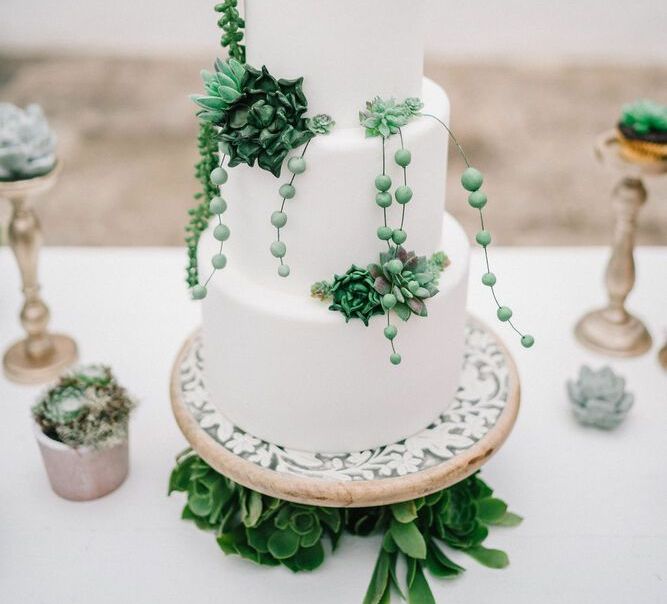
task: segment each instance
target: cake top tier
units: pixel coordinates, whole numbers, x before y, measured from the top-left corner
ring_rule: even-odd
[[[378,95],[400,99],[421,94],[423,71],[424,37],[423,27],[424,0],[245,0],[247,58],[248,64],[258,67],[265,65],[276,78],[291,78],[304,77],[304,90],[309,100],[309,114],[325,113],[331,115],[341,128],[358,124],[358,113],[366,101]]]

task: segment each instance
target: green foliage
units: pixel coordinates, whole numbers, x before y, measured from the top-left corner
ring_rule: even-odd
[[[465,552],[482,564],[491,568],[504,568],[509,562],[505,552],[484,547],[489,525],[514,526],[521,521],[520,517],[507,511],[507,505],[493,496],[493,492],[476,474],[447,489],[415,500],[389,506],[366,508],[335,509],[295,504],[262,495],[235,483],[215,471],[190,450],[179,457],[170,479],[169,492],[179,491],[187,493],[187,503],[181,517],[195,522],[199,528],[216,532],[219,546],[227,554],[236,554],[260,564],[274,566],[281,564],[295,571],[309,571],[321,566],[325,557],[324,541],[329,540],[333,550],[344,532],[360,536],[383,534],[382,544],[363,603],[368,604],[389,603],[392,590],[411,604],[430,604],[435,602],[424,571],[438,578],[454,578],[465,569],[450,559],[442,550],[443,545]],[[400,557],[406,561],[407,572],[403,589],[395,568]]]
[[[223,31],[221,38],[221,45],[228,49],[229,56],[241,63],[245,63],[246,54],[245,50],[245,46],[241,44],[244,37],[243,30],[245,26],[244,19],[241,18],[238,8],[238,0],[224,0],[224,2],[220,3],[215,6],[215,11],[222,14],[218,21],[218,25]]]
[[[623,107],[621,122],[622,125],[632,128],[639,135],[645,135],[651,133],[658,133],[667,132],[667,106],[648,100],[641,100]]]
[[[186,281],[190,289],[199,283],[199,277],[197,257],[197,250],[200,236],[207,227],[211,216],[209,205],[212,198],[218,194],[217,187],[210,181],[210,173],[218,165],[217,150],[217,144],[215,140],[213,126],[209,123],[201,122],[198,137],[198,149],[200,158],[195,167],[195,175],[201,185],[201,191],[194,195],[197,205],[189,210],[190,220],[185,228],[186,234],[185,242],[187,246],[188,261]]]
[[[330,295],[333,301],[328,310],[341,312],[345,316],[346,322],[354,318],[361,319],[366,326],[372,316],[384,314],[381,303],[380,296],[374,288],[374,280],[368,270],[352,265],[344,275],[335,275],[330,290]]]
[[[201,75],[207,95],[191,95],[191,98],[201,109],[197,114],[201,121],[215,124],[222,121],[225,114],[243,94],[244,88],[243,84],[246,74],[246,68],[240,63],[231,57],[227,62],[216,58],[214,73],[202,70]]]
[[[284,159],[291,150],[304,144],[316,135],[308,127],[308,123],[304,115],[307,110],[307,100],[302,90],[303,78],[291,80],[274,78],[264,66],[259,70],[247,65],[240,96],[233,101],[219,120],[215,121],[222,150],[229,156],[229,166],[233,167],[242,163],[252,166],[256,163],[262,168],[279,177]]]
[[[127,438],[128,423],[131,410],[135,407],[135,403],[116,381],[109,367],[98,365],[91,365],[81,367],[61,377],[57,384],[49,390],[31,410],[35,420],[46,435],[71,447],[88,447],[101,448],[113,446],[122,442]]]
[[[170,478],[169,493],[176,491],[187,492],[188,496],[182,517],[194,521],[200,529],[216,531],[219,547],[227,554],[236,554],[259,564],[274,566],[281,564],[296,572],[316,569],[324,561],[325,553],[323,542],[327,539],[334,548],[343,530],[341,511],[334,509],[299,505],[265,496],[237,484],[216,472],[195,454],[189,451],[179,457],[177,465]]]
[[[413,252],[407,252],[403,247],[391,247],[387,252],[380,253],[380,263],[369,265],[368,270],[374,282],[373,288],[381,296],[392,294],[396,297],[397,303],[394,308],[396,315],[406,322],[413,313],[422,317],[427,317],[426,300],[436,295],[438,291],[437,286],[440,274],[447,264],[446,256],[441,252],[434,254],[430,260],[425,257],[419,257]],[[389,263],[397,259],[401,261],[402,269],[398,272],[390,270]]]
[[[329,300],[332,298],[331,287],[332,289],[332,284],[326,281],[320,281],[315,283],[311,287],[311,296],[319,299],[322,301]]]
[[[412,97],[399,104],[394,98],[386,100],[376,96],[372,101],[367,102],[365,110],[359,113],[360,124],[364,127],[368,138],[380,136],[384,138],[388,138],[399,132],[400,128],[406,125],[409,120],[419,115],[423,107],[422,100]]]

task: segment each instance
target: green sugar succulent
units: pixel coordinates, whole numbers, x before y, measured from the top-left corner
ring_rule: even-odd
[[[369,271],[353,264],[344,275],[335,275],[330,290],[330,295],[333,302],[329,308],[329,310],[342,312],[347,322],[351,319],[356,318],[362,320],[366,326],[372,316],[383,314],[380,296],[374,287],[374,280]]]
[[[245,63],[245,46],[240,43],[244,37],[244,33],[245,21],[240,15],[238,8],[238,0],[224,0],[224,2],[220,3],[215,6],[215,11],[222,14],[218,21],[218,25],[223,31],[220,42],[222,46],[228,48],[229,55],[241,63]]]
[[[396,103],[395,99],[385,100],[377,96],[373,101],[367,102],[366,109],[359,114],[361,124],[365,128],[367,137],[372,137],[381,136],[387,138],[394,134],[398,133],[399,129],[407,123],[408,117],[404,105]]]
[[[440,273],[447,264],[446,256],[442,252],[435,254],[430,260],[425,257],[418,257],[413,251],[409,252],[400,247],[393,247],[386,252],[380,253],[380,264],[370,264],[368,270],[374,281],[373,287],[380,296],[392,295],[396,303],[392,308],[403,321],[407,321],[412,313],[422,317],[427,317],[426,300],[432,297],[438,293],[437,285]]]
[[[334,122],[326,116],[317,116],[311,120],[303,117],[307,110],[307,100],[302,90],[303,78],[292,80],[274,78],[265,66],[258,70],[231,59],[225,62],[217,60],[215,73],[202,72],[207,95],[191,97],[201,108],[199,118],[215,125],[217,138],[222,152],[228,155],[230,168],[243,163],[252,166],[257,165],[279,177],[283,162],[290,151],[306,143],[320,131],[330,129]]]
[[[188,498],[181,518],[194,521],[199,528],[216,533],[219,547],[226,554],[235,554],[259,564],[271,566],[283,565],[294,571],[312,571],[325,561],[324,541],[328,540],[334,552],[344,533],[360,536],[382,535],[379,555],[363,604],[388,602],[392,590],[412,603],[435,603],[426,576],[427,572],[438,578],[453,578],[464,572],[464,568],[451,560],[443,549],[443,545],[465,552],[483,565],[493,568],[503,568],[510,562],[503,551],[483,547],[491,525],[516,527],[521,521],[520,517],[508,511],[506,503],[494,496],[491,488],[475,474],[447,489],[410,501],[381,507],[338,509],[296,504],[266,496],[246,488],[217,473],[191,450],[180,456],[170,478],[169,492],[185,492]],[[398,580],[397,565],[402,558],[408,570],[404,584]]]
[[[631,104],[625,105],[622,112],[621,124],[630,128],[637,134],[642,135],[653,133],[662,133],[667,132],[667,106],[648,100],[641,100]]]
[[[328,135],[335,125],[335,121],[329,115],[323,114],[319,114],[311,118],[307,118],[307,128],[316,135]]]
[[[101,365],[89,365],[81,367],[62,377],[56,385],[48,391],[32,409],[34,419],[47,436],[74,448],[87,446],[97,448],[111,447],[124,441],[127,437],[129,414],[136,404],[116,381],[109,368]]]

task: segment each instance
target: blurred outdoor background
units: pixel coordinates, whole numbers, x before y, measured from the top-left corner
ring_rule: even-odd
[[[426,74],[446,88],[452,103],[452,127],[476,165],[486,173],[489,197],[488,220],[497,243],[508,245],[588,245],[609,243],[612,223],[608,196],[615,179],[596,163],[592,148],[598,134],[615,126],[622,104],[645,97],[667,104],[667,3],[663,0],[504,0],[450,1],[430,0]],[[0,101],[41,104],[59,136],[60,154],[66,165],[61,180],[39,207],[47,243],[71,245],[179,245],[197,184],[193,178],[197,124],[188,93],[200,91],[199,71],[221,53],[213,0],[117,0],[111,3],[100,0],[2,0],[0,7]],[[667,177],[647,181],[651,198],[640,218],[639,243],[667,245]],[[451,153],[447,207],[473,234],[478,218],[466,205],[458,180],[462,163]],[[8,207],[0,202],[0,224],[7,223]]]

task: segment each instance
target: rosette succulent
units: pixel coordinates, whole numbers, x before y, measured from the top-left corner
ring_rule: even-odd
[[[361,125],[365,128],[367,138],[379,136],[387,138],[394,134],[398,133],[399,129],[405,125],[409,119],[404,105],[396,103],[395,99],[385,100],[377,96],[373,101],[367,102],[365,111],[361,111],[359,115]]]
[[[329,293],[333,302],[329,308],[333,311],[340,311],[346,317],[346,322],[354,318],[361,319],[367,327],[372,316],[384,314],[380,296],[374,286],[374,279],[368,270],[354,265],[343,275],[335,275]]]
[[[413,251],[409,252],[401,247],[392,248],[388,251],[380,254],[380,264],[370,264],[368,270],[374,281],[373,288],[382,298],[382,303],[385,309],[394,311],[403,321],[407,321],[412,313],[422,317],[427,317],[426,300],[439,293],[437,287],[440,272],[447,264],[446,256],[442,253],[436,254],[430,260],[425,257],[418,257]]]
[[[608,367],[595,371],[586,366],[582,366],[577,381],[568,380],[567,389],[572,408],[576,418],[580,423],[604,429],[614,429],[623,421],[634,402],[634,395],[625,391],[625,380]]]
[[[284,159],[291,150],[308,142],[315,134],[304,115],[307,110],[307,100],[302,90],[303,78],[292,80],[274,78],[265,66],[259,70],[231,59],[226,62],[216,61],[216,74],[202,72],[208,96],[193,96],[193,100],[203,109],[199,114],[200,119],[212,122],[216,127],[221,150],[229,157],[228,166],[233,167],[242,163],[252,166],[256,163],[262,168],[273,173],[276,177],[280,175]],[[327,122],[323,117],[317,121],[317,127],[322,129]]]
[[[311,118],[307,119],[307,127],[314,135],[328,135],[335,125],[335,121],[329,115],[323,114],[319,114]]]
[[[411,97],[404,100],[403,106],[406,114],[410,117],[415,117],[421,114],[421,112],[424,107],[424,102],[419,98],[415,97]]]
[[[635,133],[640,136],[655,133],[667,133],[667,106],[648,100],[641,100],[623,107],[621,121],[621,125],[631,129]]]
[[[75,448],[85,446],[100,448],[113,446],[124,441],[127,437],[129,414],[136,404],[116,381],[109,368],[101,365],[90,365],[81,367],[62,377],[55,387],[51,388],[32,409],[34,419],[46,435],[67,445]]]
[[[201,529],[216,531],[218,543],[225,554],[236,554],[260,564],[273,566],[281,564],[295,571],[313,570],[322,564],[325,554],[322,541],[327,537],[335,548],[343,529],[340,510],[300,505],[262,495],[246,488],[217,473],[195,454],[190,451],[179,457],[177,466],[171,474],[169,492],[183,491],[188,493],[187,504],[183,512],[183,518],[194,520]]]
[[[55,147],[56,139],[47,122],[41,108],[35,104],[31,104],[23,110],[9,103],[0,103],[0,181],[10,181],[30,178],[46,174],[52,170],[56,162]]]

